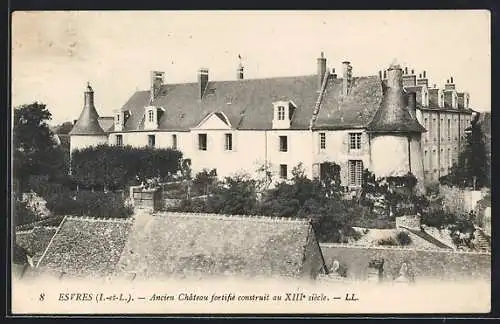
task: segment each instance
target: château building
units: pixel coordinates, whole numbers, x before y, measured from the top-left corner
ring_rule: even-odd
[[[470,122],[473,111],[469,107],[469,94],[456,90],[453,78],[447,81],[444,89],[430,87],[425,70],[417,77],[413,70],[394,65],[376,75],[355,76],[350,62],[343,62],[341,74],[327,67],[327,61],[322,52],[317,61],[317,72],[311,75],[254,79],[245,79],[243,65],[237,67],[235,80],[221,81],[211,80],[208,68],[199,69],[196,82],[178,84],[169,83],[164,72],[152,71],[150,89],[135,92],[122,107],[114,111],[111,124],[109,117],[100,118],[94,104],[94,93],[89,84],[86,90],[83,109],[70,134],[71,151],[98,144],[145,146],[179,149],[190,162],[194,173],[206,169],[216,169],[217,175],[223,177],[242,172],[254,175],[259,167],[269,166],[278,180],[290,178],[292,168],[301,162],[308,177],[319,177],[326,170],[327,162],[335,162],[341,166],[341,182],[347,187],[360,187],[364,168],[371,170],[379,177],[401,176],[411,172],[423,183],[437,181],[439,177],[445,175],[457,157],[464,138],[464,130]]]

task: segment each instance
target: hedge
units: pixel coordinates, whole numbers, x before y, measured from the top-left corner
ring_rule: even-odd
[[[159,149],[146,147],[140,148],[134,148],[130,146],[116,146],[100,145],[95,147],[90,147],[80,150],[73,151],[71,161],[71,168],[74,181],[81,186],[90,188],[124,189],[127,185],[145,181],[152,178],[159,178],[164,182],[180,170],[182,158],[182,152],[171,149]]]

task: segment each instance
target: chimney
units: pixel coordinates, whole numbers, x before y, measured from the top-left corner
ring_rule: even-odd
[[[352,78],[352,66],[351,66],[349,61],[344,61],[343,63],[342,61],[343,67],[343,74],[342,93],[345,97],[346,96],[348,95],[350,89]]]
[[[240,63],[237,70],[237,80],[243,80],[244,78],[244,68],[242,64]]]
[[[203,99],[203,95],[205,91],[208,84],[208,69],[204,68],[200,68],[198,74],[198,97],[200,100]]]
[[[383,79],[382,76],[382,71],[379,70],[379,78],[382,79]]]
[[[335,68],[332,68],[332,73],[331,71],[332,74],[332,76],[335,80],[337,78],[337,74],[336,73]]]
[[[445,85],[445,90],[454,90],[455,88],[455,86],[454,81],[452,76],[447,82]]]
[[[387,79],[387,72],[385,69],[383,72],[383,79]]]
[[[410,71],[413,73],[409,74],[408,75],[408,70],[409,69],[405,68],[405,74],[403,77],[403,87],[412,87],[416,85],[416,77],[414,74],[414,70]]]
[[[408,110],[413,119],[416,119],[416,93],[414,92],[410,92],[407,99],[408,101],[408,106],[407,104]]]
[[[417,81],[417,85],[421,86],[428,87],[428,79],[426,77],[426,71],[424,71],[420,74],[419,75],[419,79]]]
[[[318,90],[320,90],[326,73],[327,72],[326,65],[326,59],[323,52],[321,52],[321,54],[319,58],[317,58],[317,68],[318,86]]]
[[[73,121],[73,125],[75,125],[77,121],[77,119],[74,119]]]
[[[90,83],[87,83],[87,86],[84,95],[84,107],[94,107],[94,93],[92,88],[90,85]]]
[[[405,67],[404,74],[408,75],[406,74],[408,74],[408,69],[409,68]]]
[[[151,73],[151,77],[150,98],[150,103],[152,103],[159,95],[162,87],[164,83],[164,77],[165,73],[164,72],[156,71],[152,71]]]

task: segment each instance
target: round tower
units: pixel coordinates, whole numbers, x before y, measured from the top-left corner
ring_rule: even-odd
[[[373,119],[367,128],[370,138],[371,169],[377,178],[396,177],[400,177],[411,173],[418,179],[417,189],[422,190],[424,174],[423,165],[423,158],[421,146],[421,134],[427,130],[418,122],[415,113],[415,100],[410,99],[406,102],[403,87],[403,71],[399,65],[392,65],[387,72],[387,81],[383,84],[384,90],[384,96],[381,104]]]
[[[90,84],[88,84],[84,93],[84,107],[78,119],[74,125],[70,133],[70,153],[76,149],[81,149],[92,146],[96,146],[102,144],[106,144],[108,141],[108,137],[102,128],[99,123],[99,116],[94,105],[94,92]]]

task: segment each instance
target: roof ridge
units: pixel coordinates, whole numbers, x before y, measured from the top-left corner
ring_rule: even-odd
[[[235,219],[240,220],[261,221],[265,221],[269,222],[273,221],[280,222],[294,222],[308,224],[310,223],[309,219],[292,217],[265,216],[261,215],[235,215],[227,214],[205,213],[200,213],[178,212],[159,212],[157,213],[153,213],[153,216],[161,216],[161,217],[170,215],[175,217],[198,218],[206,218],[208,217],[214,219],[234,220]]]

